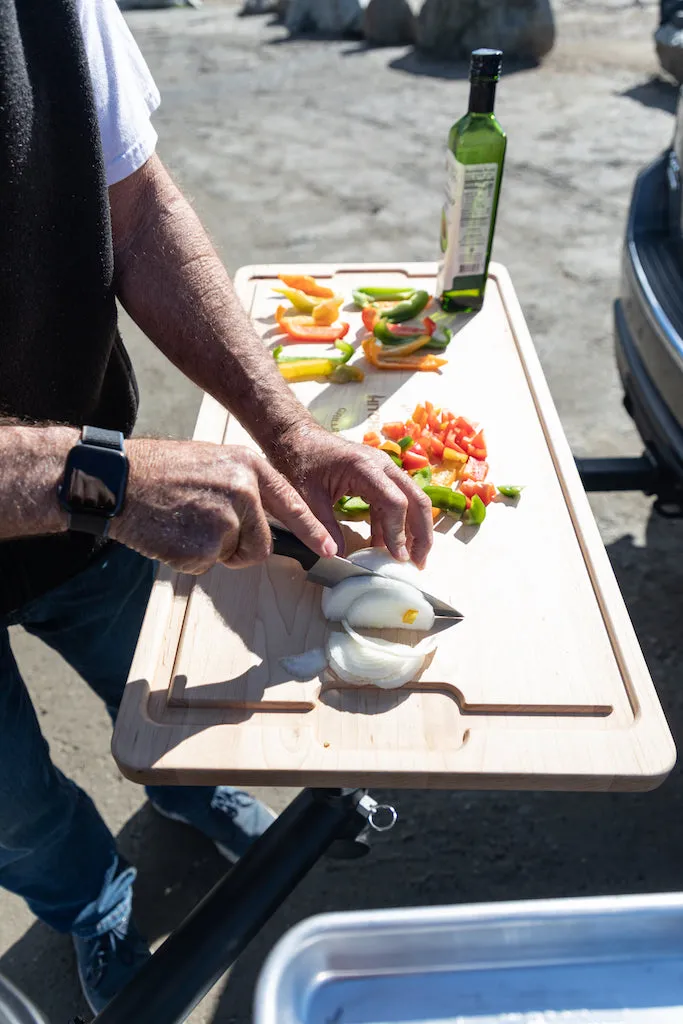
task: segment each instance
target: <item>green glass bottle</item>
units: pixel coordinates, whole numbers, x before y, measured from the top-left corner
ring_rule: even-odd
[[[470,96],[468,113],[451,127],[448,141],[446,198],[442,213],[440,242],[442,255],[437,282],[437,292],[444,310],[451,312],[478,310],[482,306],[493,238],[506,148],[506,136],[493,112],[496,86],[502,67],[502,50],[479,49],[472,52],[470,70]]]

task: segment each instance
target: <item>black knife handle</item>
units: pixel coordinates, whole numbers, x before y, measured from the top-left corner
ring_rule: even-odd
[[[306,571],[310,570],[320,557],[289,531],[271,523],[270,527],[273,539],[273,552],[278,555],[294,559],[299,562]]]

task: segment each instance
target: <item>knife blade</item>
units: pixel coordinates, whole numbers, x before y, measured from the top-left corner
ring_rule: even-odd
[[[273,541],[273,553],[297,560],[307,572],[307,577],[310,581],[326,587],[332,587],[347,578],[361,576],[376,576],[380,574],[359,566],[340,556],[320,557],[293,534],[281,527],[270,524]],[[436,616],[460,621],[465,617],[460,612],[447,603],[416,586],[433,609]]]

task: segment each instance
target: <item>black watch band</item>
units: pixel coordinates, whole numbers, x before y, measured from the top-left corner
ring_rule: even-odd
[[[128,466],[124,448],[124,438],[121,432],[84,425],[78,444],[69,452],[65,468],[64,478],[59,489],[59,500],[68,513],[68,530],[104,537],[108,535],[111,519],[119,513],[123,505],[128,472]]]

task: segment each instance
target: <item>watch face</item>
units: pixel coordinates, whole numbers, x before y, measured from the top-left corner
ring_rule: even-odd
[[[124,452],[80,445],[71,450],[67,458],[63,483],[60,492],[61,503],[72,513],[93,513],[107,518],[119,513],[124,498],[127,475],[127,462]]]

